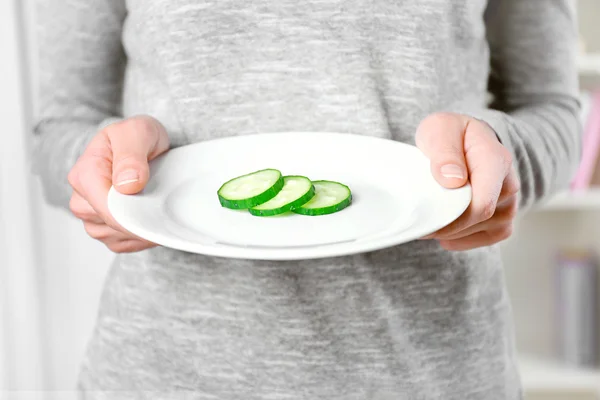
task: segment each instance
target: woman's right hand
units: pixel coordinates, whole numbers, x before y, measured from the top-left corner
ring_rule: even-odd
[[[109,125],[95,136],[68,175],[68,181],[74,190],[70,202],[70,209],[75,216],[83,221],[84,227],[89,236],[102,242],[113,252],[120,253],[141,251],[156,245],[135,236],[124,229],[114,220],[107,208],[107,198],[110,187],[114,185],[116,190],[124,194],[135,194],[143,189],[149,178],[149,167],[148,162],[169,149],[169,139],[164,126],[154,118],[147,116],[137,116]]]

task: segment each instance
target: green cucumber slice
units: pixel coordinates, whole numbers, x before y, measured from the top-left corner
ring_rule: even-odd
[[[264,203],[249,209],[250,213],[256,216],[272,216],[285,213],[291,211],[312,199],[315,194],[315,189],[312,183],[308,178],[301,176],[284,176],[284,185],[280,192],[272,199]]]
[[[313,181],[316,193],[312,199],[300,207],[293,210],[293,212],[304,215],[315,216],[330,214],[338,212],[344,209],[350,205],[352,201],[352,196],[350,188],[340,183],[331,181],[322,180],[318,181]]]
[[[221,206],[231,209],[247,209],[264,203],[272,199],[280,192],[284,185],[283,177],[280,171],[275,169],[265,169],[237,177],[223,184],[218,191],[218,196]]]

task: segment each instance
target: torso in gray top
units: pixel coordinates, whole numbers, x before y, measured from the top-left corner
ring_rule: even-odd
[[[278,131],[326,131],[358,133],[412,143],[418,121],[430,113],[443,110],[466,113],[489,123],[514,155],[522,184],[521,204],[526,207],[567,183],[579,152],[574,52],[576,35],[573,11],[567,0],[536,2],[505,0],[486,12],[486,0],[311,0],[203,1],[183,0],[52,0],[40,2],[41,107],[36,132],[37,171],[43,177],[49,201],[66,207],[69,198],[66,173],[97,128],[120,117],[143,113],[153,115],[167,126],[174,146],[225,136]],[[97,324],[79,379],[89,399],[408,399],[412,400],[521,399],[521,391],[514,355],[513,330],[500,257],[496,246],[467,252],[447,252],[432,241],[419,241],[389,249],[357,256],[301,262],[255,262],[206,257],[160,248],[118,257],[107,279]],[[485,103],[490,74],[490,88],[496,99],[490,110]]]

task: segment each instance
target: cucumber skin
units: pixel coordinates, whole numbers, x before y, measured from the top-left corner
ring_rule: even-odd
[[[251,198],[236,200],[230,200],[223,197],[220,194],[221,189],[230,182],[243,176],[241,176],[232,179],[222,185],[218,192],[217,192],[220,204],[224,207],[229,209],[238,210],[248,209],[264,203],[270,200],[280,192],[284,185],[283,175],[281,173],[279,178],[274,185],[265,191]],[[271,169],[267,169],[253,172],[244,176],[250,175]]]
[[[249,208],[248,210],[252,215],[262,217],[274,216],[277,215],[292,211],[305,204],[309,201],[314,197],[316,192],[313,184],[311,187],[303,196],[299,198],[295,201],[287,204],[282,207],[275,209],[260,210]]]
[[[338,182],[333,182],[338,184],[347,188],[349,192],[349,196],[344,200],[338,204],[327,207],[317,208],[307,208],[299,207],[293,210],[293,212],[301,215],[310,216],[318,216],[332,214],[341,211],[351,205],[352,201],[352,193],[349,187],[345,185]],[[321,181],[313,181],[313,183],[319,182]]]
[[[308,208],[297,208],[291,211],[295,213],[306,216],[318,216],[332,214],[341,211],[346,208],[351,204],[352,200],[352,194],[350,196],[339,204],[328,207],[318,208],[314,209]]]

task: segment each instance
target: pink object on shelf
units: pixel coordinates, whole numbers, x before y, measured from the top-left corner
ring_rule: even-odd
[[[583,146],[581,162],[577,172],[571,184],[571,190],[583,190],[589,187],[594,175],[598,162],[598,158],[600,151],[600,91],[593,94],[590,110],[585,127],[583,139]]]

